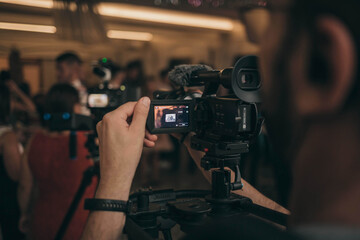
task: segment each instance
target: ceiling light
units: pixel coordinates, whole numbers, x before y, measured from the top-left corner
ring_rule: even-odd
[[[131,40],[144,41],[150,41],[153,39],[153,35],[150,33],[144,32],[140,32],[122,31],[114,30],[110,30],[107,32],[107,36],[108,38],[117,39]]]
[[[9,30],[26,31],[30,32],[49,33],[55,33],[56,31],[56,27],[47,25],[26,24],[16,23],[0,22],[0,29]]]
[[[127,4],[123,4],[101,3],[98,8],[101,15],[121,18],[135,20],[157,23],[194,27],[211,29],[228,31],[232,31],[234,27],[233,21],[231,19],[222,17],[216,17],[208,15],[196,14],[188,13],[184,13],[176,11],[155,9],[156,8],[134,6]]]
[[[187,13],[178,11],[159,9],[151,7],[136,6],[131,4],[109,3],[100,3],[98,9],[101,15],[126,19],[157,23],[191,27],[203,28],[210,29],[228,31],[232,31],[234,28],[234,22],[230,18],[211,16],[211,15]],[[45,8],[53,8],[53,0],[0,0],[0,3],[6,3]]]
[[[34,7],[47,8],[52,8],[53,6],[53,1],[51,0],[0,0],[0,3],[4,3],[13,4],[21,5]]]
[[[52,34],[56,32],[56,27],[48,25],[25,24],[15,23],[3,22],[0,22],[0,29],[5,30],[27,31],[29,32],[48,33]],[[145,32],[120,31],[116,30],[109,30],[107,33],[107,37],[114,39],[136,40],[139,41],[151,41],[153,38],[153,34]]]

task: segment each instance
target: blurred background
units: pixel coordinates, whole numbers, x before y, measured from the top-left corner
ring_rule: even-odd
[[[160,71],[167,68],[175,62],[206,63],[217,68],[224,68],[232,65],[235,58],[244,55],[257,53],[257,47],[249,42],[243,25],[240,21],[236,9],[232,7],[232,1],[216,0],[117,0],[99,1],[91,0],[87,1],[17,0],[0,0],[0,69],[9,68],[8,56],[12,49],[16,49],[20,52],[24,78],[30,86],[31,94],[45,93],[56,80],[55,71],[55,59],[58,54],[69,50],[77,52],[84,62],[84,67],[86,72],[84,80],[87,85],[95,85],[97,80],[91,73],[91,62],[105,56],[124,66],[129,62],[135,60],[142,60],[146,77],[157,77]]]

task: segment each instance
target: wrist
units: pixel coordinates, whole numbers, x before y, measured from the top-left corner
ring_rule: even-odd
[[[188,135],[184,138],[183,143],[188,149],[191,149],[191,138],[196,134],[192,132],[188,134],[186,134]]]
[[[120,200],[127,201],[129,197],[130,190],[131,184],[121,184],[114,182],[105,182],[101,180],[97,189],[95,196],[95,198],[107,199]]]

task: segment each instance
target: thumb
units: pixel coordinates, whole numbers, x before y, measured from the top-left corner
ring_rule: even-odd
[[[130,126],[130,129],[137,130],[135,131],[142,130],[146,131],[145,130],[146,121],[148,116],[150,105],[150,99],[147,97],[143,97],[145,98],[140,99],[136,105],[134,111],[132,122]]]

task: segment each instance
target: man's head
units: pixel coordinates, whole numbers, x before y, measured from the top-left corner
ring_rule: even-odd
[[[46,96],[45,101],[44,112],[49,113],[62,113],[66,112],[71,113],[80,113],[79,93],[78,92],[75,88],[70,85],[66,83],[58,83],[53,86],[49,91]]]
[[[111,73],[112,77],[111,82],[116,84],[120,86],[121,85],[122,85],[126,77],[126,73],[125,69],[120,66],[116,65],[114,65],[111,70]]]
[[[263,82],[264,102],[269,130],[274,137],[274,144],[278,150],[286,153],[286,157],[293,158],[297,147],[301,145],[300,140],[305,133],[308,125],[320,119],[338,117],[344,110],[348,111],[351,107],[356,110],[353,106],[357,104],[357,75],[358,51],[360,37],[357,25],[360,19],[357,10],[360,6],[360,2],[355,0],[346,0],[340,3],[333,0],[271,0],[268,4],[270,15],[269,27],[262,37],[260,57]]]
[[[82,68],[81,70],[82,61],[79,57],[79,56],[72,52],[67,52],[58,56],[56,59],[57,79],[59,83],[70,83],[81,78],[81,74]]]
[[[143,77],[143,65],[141,61],[140,60],[136,60],[127,64],[127,68],[126,66],[127,72],[127,77],[129,80],[136,81]]]

